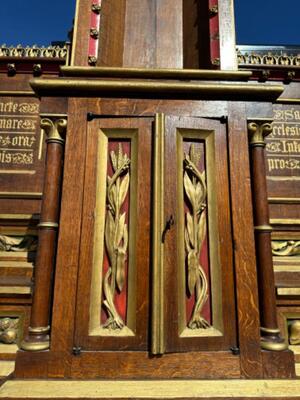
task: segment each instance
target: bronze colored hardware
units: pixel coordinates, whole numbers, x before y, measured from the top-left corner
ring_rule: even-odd
[[[212,17],[218,14],[218,5],[216,5],[210,8],[209,9],[209,13],[210,17]]]
[[[94,3],[93,3],[91,8],[94,13],[99,14],[100,14],[101,10],[101,5]]]
[[[162,243],[166,242],[165,241],[165,238],[167,233],[171,228],[173,226],[175,222],[172,214],[168,219],[165,225],[165,227],[162,233]]]
[[[35,76],[40,75],[42,71],[41,64],[34,64],[33,67],[33,73]]]
[[[95,39],[98,39],[99,35],[99,33],[98,29],[94,28],[91,28],[90,31],[90,36]]]
[[[97,61],[97,57],[89,55],[91,56],[88,57],[88,61],[89,65],[96,65]]]
[[[16,72],[16,67],[14,63],[8,63],[7,66],[7,70],[9,75],[14,75]]]
[[[78,356],[81,354],[81,350],[82,350],[80,346],[75,346],[77,347],[73,347],[72,351],[73,355]]]

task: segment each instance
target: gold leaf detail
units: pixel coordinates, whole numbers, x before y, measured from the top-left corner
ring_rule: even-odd
[[[126,154],[123,154],[122,146],[120,142],[117,154],[113,151],[109,152],[114,173],[107,177],[107,209],[105,228],[105,241],[107,253],[110,265],[108,270],[105,275],[103,283],[104,298],[103,302],[108,314],[108,318],[102,327],[109,329],[122,329],[125,325],[115,306],[114,299],[116,288],[121,292],[123,290],[125,279],[125,269],[127,256],[128,240],[128,228],[126,222],[126,213],[121,213],[121,209],[127,195],[129,187],[129,171],[130,161]]]
[[[189,329],[207,329],[210,325],[201,314],[204,305],[208,298],[208,282],[204,271],[200,263],[200,256],[202,248],[206,235],[206,200],[207,192],[205,180],[205,170],[201,174],[197,166],[200,161],[200,155],[196,151],[194,145],[191,144],[189,154],[184,157],[184,173],[183,180],[185,192],[190,202],[191,210],[186,212],[185,242],[187,266],[188,266],[187,277],[189,296],[195,294],[195,303],[193,309],[192,315],[188,323]]]

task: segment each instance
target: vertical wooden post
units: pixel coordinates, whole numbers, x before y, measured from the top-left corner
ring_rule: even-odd
[[[236,47],[235,29],[234,8],[233,0],[218,0],[219,20],[219,25],[220,47],[220,66],[221,70],[237,70],[238,68],[237,62]]]
[[[269,223],[269,215],[265,163],[265,143],[264,138],[273,131],[270,122],[254,120],[248,123],[248,131],[250,139],[250,156],[252,179],[252,188],[253,208],[257,266],[259,297],[261,328],[261,348],[265,350],[279,351],[287,349],[287,344],[281,337],[277,322],[275,294],[275,289],[273,265],[271,245],[271,233],[272,229]]]
[[[67,120],[61,117],[41,118],[41,128],[45,130],[47,137],[46,141],[47,145],[45,177],[40,223],[39,222],[38,245],[37,256],[35,266],[35,279],[30,324],[28,331],[28,335],[22,343],[21,348],[28,351],[39,351],[48,349],[50,345],[49,333],[50,329],[49,323],[53,278],[56,244],[60,204],[59,204],[61,184],[64,141],[63,137],[67,126]]]

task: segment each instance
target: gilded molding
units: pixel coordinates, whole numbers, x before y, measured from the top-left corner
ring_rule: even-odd
[[[125,79],[119,80],[115,79],[107,80],[94,80],[70,78],[57,78],[47,79],[38,78],[30,80],[30,84],[34,91],[40,96],[46,95],[49,96],[57,95],[72,96],[98,96],[102,92],[113,93],[117,92],[132,93],[136,95],[137,93],[178,94],[184,94],[188,96],[196,95],[204,99],[208,98],[219,99],[228,99],[232,98],[235,100],[240,99],[244,100],[246,95],[248,100],[253,99],[267,99],[270,101],[277,99],[284,90],[283,85],[258,84],[243,83],[233,84],[226,82],[211,83],[195,82],[185,82],[134,80],[129,80]]]
[[[250,140],[250,146],[253,147],[265,147],[266,144],[264,139],[267,136],[272,132],[272,126],[270,122],[266,122],[266,120],[254,120],[248,122],[248,132]]]
[[[50,221],[45,221],[47,222],[42,222],[37,225],[39,229],[40,228],[53,228],[55,229],[59,227],[58,223]]]
[[[64,140],[63,137],[65,136],[67,125],[67,119],[62,117],[53,117],[45,118],[47,117],[42,117],[40,127],[45,131],[47,135],[47,140],[46,138],[47,143],[55,143],[64,144]]]
[[[50,332],[50,327],[49,325],[45,327],[29,327],[28,330],[29,332],[39,334],[46,334]]]
[[[192,69],[162,68],[163,69],[155,68],[141,68],[133,67],[129,68],[119,67],[100,67],[70,66],[62,66],[61,70],[64,76],[87,77],[96,77],[124,78],[165,79],[190,79],[223,80],[248,80],[252,75],[252,71],[233,71],[211,70]]]
[[[271,334],[279,334],[280,332],[280,330],[278,329],[273,329],[262,327],[260,327],[260,331],[264,333]]]
[[[273,228],[272,229],[271,225],[257,225],[259,226],[254,226],[254,230],[256,231],[265,232],[272,232]]]
[[[20,346],[21,349],[27,351],[39,351],[48,350],[50,347],[50,340],[46,340],[48,341],[36,342],[32,342],[22,341],[21,345]]]
[[[152,211],[153,215],[152,253],[152,283],[153,287],[152,292],[152,314],[151,350],[152,354],[163,354],[165,350],[164,323],[164,251],[163,234],[165,226],[164,203],[164,149],[165,127],[165,115],[160,113],[155,115],[155,129],[154,156],[153,203],[153,207]]]

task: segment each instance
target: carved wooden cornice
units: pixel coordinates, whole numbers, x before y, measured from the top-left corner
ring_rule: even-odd
[[[146,96],[153,95],[183,95],[188,98],[193,97],[200,99],[229,100],[261,100],[274,101],[282,94],[284,87],[278,84],[260,84],[239,82],[235,83],[225,82],[215,82],[191,81],[187,82],[177,81],[157,81],[153,80],[107,79],[97,79],[93,80],[89,79],[64,78],[42,79],[36,78],[30,81],[30,85],[38,96],[78,96],[82,97],[95,96],[106,93],[110,94],[115,93],[128,95],[132,94],[136,96],[138,94]]]

